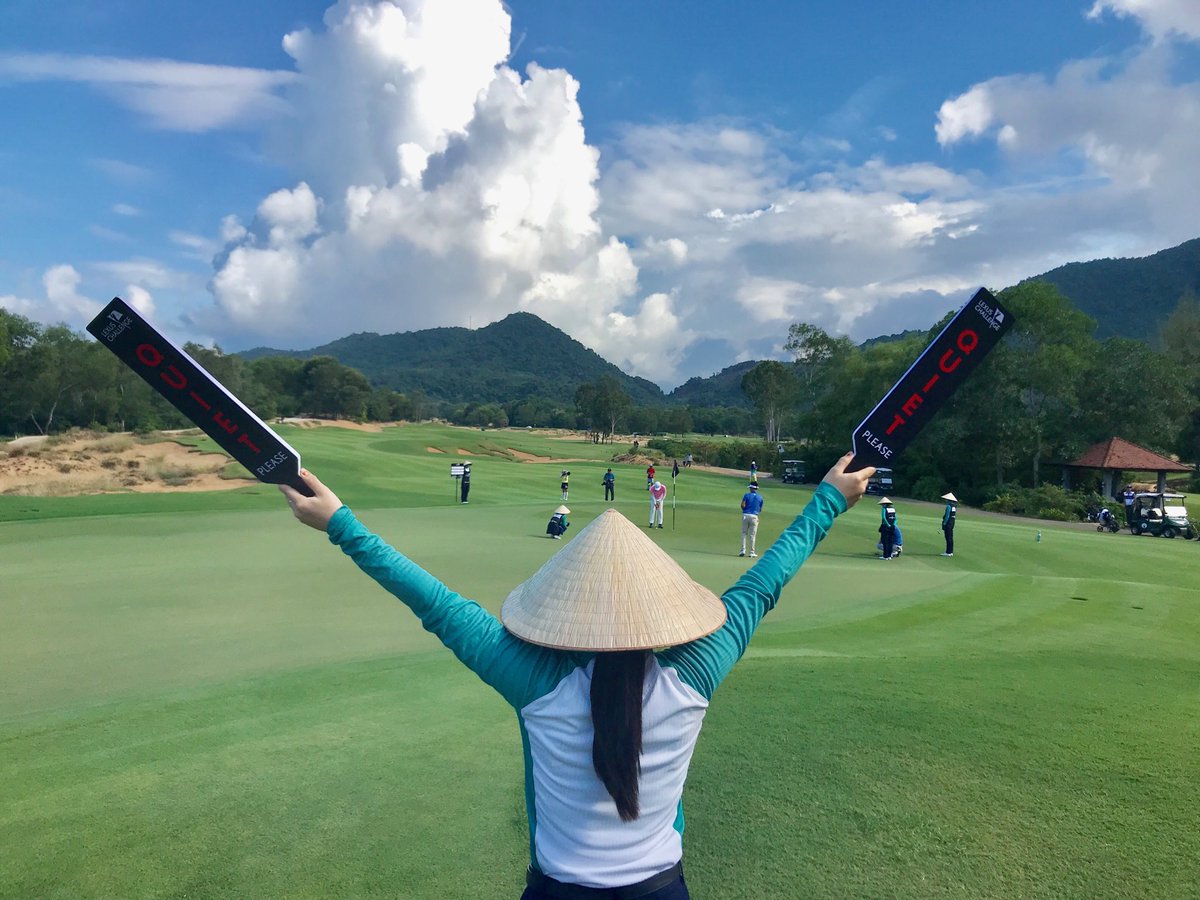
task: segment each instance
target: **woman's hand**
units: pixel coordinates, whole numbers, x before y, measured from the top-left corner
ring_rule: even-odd
[[[853,451],[842,456],[838,461],[824,476],[823,481],[829,483],[841,493],[847,502],[848,508],[853,507],[864,494],[868,480],[877,470],[873,467],[868,467],[849,474],[844,470],[853,458]]]
[[[288,485],[278,485],[294,515],[302,523],[320,531],[326,531],[330,520],[335,512],[343,505],[340,499],[315,476],[305,469],[300,469],[300,476],[314,493],[314,497],[307,497]]]

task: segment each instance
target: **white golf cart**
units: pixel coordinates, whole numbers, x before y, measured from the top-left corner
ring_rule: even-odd
[[[1176,493],[1158,492],[1146,492],[1135,494],[1131,526],[1131,532],[1136,535],[1149,535],[1173,538],[1180,535],[1189,540],[1197,536],[1196,528],[1189,519],[1184,505],[1185,495]]]

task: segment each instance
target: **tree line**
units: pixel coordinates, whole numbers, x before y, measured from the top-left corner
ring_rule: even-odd
[[[1078,310],[1049,282],[1024,282],[997,295],[1014,316],[1017,324],[905,453],[894,476],[898,491],[922,499],[934,499],[950,488],[967,503],[982,503],[1011,486],[1038,487],[1059,472],[1052,464],[1073,461],[1090,445],[1117,435],[1164,455],[1174,454],[1189,463],[1200,462],[1200,304],[1193,293],[1184,294],[1161,332],[1161,350],[1120,336],[1097,341],[1095,320]],[[947,323],[950,313],[926,332],[860,347],[806,322],[791,325],[786,346],[793,363],[763,362],[744,376],[743,387],[755,405],[760,426],[770,439],[774,429],[801,438],[813,471],[822,471],[848,448],[853,429]]]
[[[89,337],[82,336],[62,325],[44,326],[0,308],[0,435],[51,434],[75,427],[137,432],[187,426],[191,424],[107,349]],[[183,349],[253,410],[266,419],[304,414],[324,417],[387,420],[420,417],[423,398],[372,386],[362,374],[328,357],[301,360],[284,357],[266,357],[248,362],[220,350],[188,342]]]
[[[1200,458],[1200,299],[1188,291],[1163,327],[1159,349],[1125,338],[1095,339],[1096,323],[1046,282],[1025,282],[998,294],[1017,324],[907,451],[895,475],[898,491],[929,500],[951,488],[967,503],[981,503],[1014,486],[1037,487],[1058,475],[1053,463],[1070,461],[1092,444],[1116,435],[1195,464]],[[616,379],[607,374],[577,387],[573,403],[530,395],[504,403],[454,403],[374,385],[361,373],[326,356],[303,360],[279,355],[247,360],[214,347],[186,344],[185,350],[262,418],[299,415],[383,421],[443,418],[453,423],[481,427],[553,427],[586,429],[598,443],[618,435],[763,435],[767,448],[786,443],[784,454],[807,459],[809,471],[824,471],[848,446],[852,430],[949,320],[949,314],[928,330],[859,346],[806,322],[791,325],[785,347],[792,361],[764,361],[742,375],[742,387],[754,408],[637,405]],[[51,433],[74,427],[129,431],[184,427],[190,424],[102,345],[63,326],[43,326],[0,308],[0,435]]]
[[[263,419],[301,415],[367,421],[415,421],[435,417],[467,426],[583,428],[608,441],[618,428],[649,434],[663,432],[721,434],[748,433],[755,428],[751,411],[733,408],[669,408],[635,405],[616,379],[608,375],[578,388],[574,403],[530,395],[507,402],[452,402],[428,396],[419,390],[401,392],[372,383],[362,373],[326,355],[303,360],[288,356],[265,356],[248,360],[212,347],[187,342],[185,351]],[[0,435],[51,434],[74,428],[141,432],[190,426],[189,422],[114,355],[89,336],[78,334],[64,325],[46,326],[0,308]]]

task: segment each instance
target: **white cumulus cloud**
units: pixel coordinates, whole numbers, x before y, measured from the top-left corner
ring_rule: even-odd
[[[1099,18],[1107,11],[1119,16],[1135,18],[1147,32],[1157,38],[1176,36],[1192,39],[1200,39],[1200,5],[1194,0],[1096,0],[1088,14],[1093,19]]]
[[[567,71],[531,65],[522,73],[508,66],[511,21],[500,0],[341,0],[327,10],[321,28],[294,32],[283,40],[297,70],[279,91],[293,114],[276,122],[269,149],[295,176],[249,210],[234,210],[222,223],[212,283],[216,309],[194,322],[228,341],[308,347],[358,330],[393,331],[491,322],[516,309],[532,311],[623,367],[667,386],[736,359],[778,355],[789,324],[804,320],[859,338],[931,324],[979,285],[998,288],[1074,259],[1149,252],[1194,236],[1193,161],[1200,150],[1200,87],[1177,62],[1194,32],[1188,5],[1160,0],[1099,0],[1091,15],[1134,15],[1153,39],[1112,57],[1067,60],[1052,74],[1012,72],[971,85],[933,110],[940,157],[897,162],[844,144],[835,155],[811,137],[779,134],[770,125],[729,119],[625,124],[600,153],[586,141],[576,81]],[[957,148],[965,145],[996,160],[982,171],[960,163]]]
[[[49,267],[42,275],[43,296],[37,297],[18,297],[14,295],[0,296],[0,306],[11,312],[44,324],[74,323],[90,320],[101,306],[77,291],[83,278],[73,266],[63,264]]]
[[[995,78],[977,85],[942,106],[937,133],[945,143],[994,138],[998,147],[1018,166],[1027,169],[1040,163],[1061,176],[1065,159],[1076,185],[1063,191],[1059,205],[1073,204],[1076,214],[1075,232],[1088,229],[1086,213],[1095,212],[1094,228],[1108,227],[1115,233],[1142,233],[1146,244],[1132,249],[1144,252],[1195,236],[1194,193],[1194,161],[1200,153],[1200,82],[1171,79],[1175,51],[1170,46],[1147,46],[1126,60],[1092,59],[1067,63],[1052,77],[1026,75]],[[1047,204],[1044,197],[1035,201],[1040,208]],[[1053,227],[1061,227],[1063,209]],[[967,112],[987,109],[987,116]],[[1010,203],[1012,198],[998,198],[998,202]]]
[[[520,308],[535,313],[612,360],[648,377],[667,378],[689,333],[677,327],[670,296],[639,296],[638,270],[626,245],[602,230],[598,217],[598,152],[586,142],[577,95],[579,84],[566,72],[532,65],[522,74],[507,67],[511,20],[499,0],[357,2],[342,0],[324,14],[324,30],[293,32],[283,44],[296,61],[299,79],[287,93],[296,116],[273,145],[303,180],[262,200],[251,223],[228,218],[221,228],[226,241],[212,283],[220,318],[210,325],[268,342],[312,345],[362,329],[386,332],[492,321]],[[687,249],[678,241],[666,245],[677,258]]]

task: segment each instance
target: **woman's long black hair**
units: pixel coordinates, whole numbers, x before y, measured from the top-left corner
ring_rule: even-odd
[[[591,712],[594,730],[593,749],[593,765],[597,775],[614,801],[622,821],[633,821],[639,816],[639,780],[642,745],[642,714],[643,692],[648,650],[596,653],[590,689]]]

